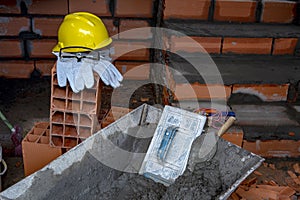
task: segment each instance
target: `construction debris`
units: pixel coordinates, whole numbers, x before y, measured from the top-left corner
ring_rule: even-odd
[[[231,195],[230,200],[238,200],[243,199],[252,200],[260,200],[271,199],[284,200],[297,199],[298,195],[300,191],[300,183],[297,170],[299,165],[298,163],[288,165],[287,163],[294,163],[292,162],[278,161],[276,169],[274,163],[270,163],[264,162],[262,166],[255,171],[245,180],[241,183],[236,191]],[[294,168],[294,171],[291,170],[285,171],[286,167]],[[276,183],[275,179],[278,181]]]

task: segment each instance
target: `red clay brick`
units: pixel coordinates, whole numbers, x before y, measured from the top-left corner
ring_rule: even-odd
[[[287,157],[299,157],[300,155],[298,147],[300,146],[300,141],[288,140],[277,140],[261,141],[257,140],[256,142],[251,142],[243,140],[243,148],[249,151],[262,156],[265,157],[280,157],[278,158]]]
[[[0,13],[5,13],[5,14],[7,13],[16,14],[20,13],[20,8],[17,4],[17,0],[1,0],[0,5]]]
[[[58,157],[62,154],[62,150],[58,148],[56,148],[50,147],[49,142],[49,135],[46,134],[46,131],[50,131],[49,130],[38,128],[36,127],[40,124],[36,124],[26,136],[23,140],[22,143],[22,148],[24,164],[24,170],[25,176],[27,176],[37,171]],[[34,133],[36,129],[39,129],[40,134],[36,134]],[[43,123],[45,122],[40,122]]]
[[[118,27],[114,26],[113,21],[112,19],[102,19],[102,21],[104,24],[109,34],[110,37],[111,35],[111,37],[117,34],[118,34]]]
[[[164,20],[165,19],[169,19],[173,18],[182,19],[200,19],[204,20],[208,19],[208,16],[210,4],[210,0],[197,0],[199,1],[191,0],[180,1],[176,0],[165,0]]]
[[[172,36],[171,39],[171,51],[174,52],[182,51],[192,53],[200,52],[215,53],[220,53],[221,43],[221,38],[219,37],[180,37]],[[197,43],[193,42],[194,39]],[[203,47],[199,47],[199,43],[201,46]]]
[[[129,62],[117,61],[116,60],[115,65],[117,68],[122,74],[124,78],[124,79],[133,80],[145,80],[149,79],[150,71],[150,64],[145,62]]]
[[[28,6],[28,13],[33,14],[39,14],[56,15],[64,15],[68,13],[68,1],[66,0],[32,0],[30,4]]]
[[[122,33],[125,31],[132,29],[145,27],[149,27],[149,25],[147,21],[141,20],[121,20],[119,28],[120,30],[119,37],[123,39],[150,39],[152,36],[151,30],[150,29],[138,30],[131,30],[134,32],[130,33]]]
[[[149,51],[147,48],[151,45],[145,42],[123,41],[115,41],[114,40],[113,45],[115,49],[115,54],[113,55],[113,59],[128,60],[149,60]]]
[[[23,17],[0,17],[0,35],[3,36],[17,36],[22,31],[29,31],[30,23],[30,22],[29,18]]]
[[[51,76],[51,70],[53,67],[55,63],[55,60],[48,60],[50,61],[44,60],[38,60],[40,61],[35,61],[35,63],[36,69],[40,71],[42,76]]]
[[[263,10],[261,18],[261,21],[267,23],[291,23],[293,20],[295,16],[296,12],[296,2],[290,1],[273,1],[267,0],[269,1],[263,1]]]
[[[21,42],[18,40],[0,40],[0,57],[22,57],[22,51]]]
[[[222,52],[226,54],[226,53],[245,54],[271,54],[272,38],[225,38],[224,37],[223,48]]]
[[[44,58],[56,58],[54,57],[56,56],[51,53],[54,46],[56,45],[57,41],[53,39],[44,39],[42,40],[32,40],[31,43],[31,50],[30,55],[31,57]]]
[[[296,193],[297,192],[293,189],[289,187],[285,187],[280,191],[280,195],[289,197]]]
[[[109,9],[108,1],[106,0],[97,0],[99,1],[93,0],[73,0],[69,1],[69,9],[70,13],[75,12],[83,11],[88,12],[90,12],[99,16],[111,16]]]
[[[32,72],[34,68],[34,64],[33,61],[27,61],[29,62],[23,61],[0,61],[0,77],[11,78],[29,78],[31,73]]]
[[[234,94],[239,93],[249,94],[257,96],[264,101],[270,102],[277,101],[286,101],[289,88],[289,84],[283,84],[279,85],[275,84],[258,84],[260,85],[254,84],[234,84],[232,93]]]
[[[151,0],[142,0],[144,1],[138,0],[117,0],[116,2],[115,15],[118,17],[138,17],[136,18],[143,17],[152,17],[153,3],[153,1]]]
[[[255,22],[256,2],[254,1],[248,0],[244,1],[224,0],[217,0],[216,2],[214,14],[214,20],[219,21],[227,21],[246,22]]]
[[[58,33],[58,29],[60,25],[63,20],[63,18],[34,18],[33,21],[33,30],[34,32],[39,34],[42,36],[57,36]]]
[[[298,38],[277,38],[279,39],[275,39],[273,51],[273,55],[281,55],[288,54],[293,55],[298,41]]]
[[[220,99],[228,99],[230,95],[232,89],[228,86],[214,84],[208,85],[196,83],[192,84],[177,84],[175,90],[174,95],[175,93],[175,100],[180,100],[199,99],[203,100]]]
[[[228,141],[241,147],[242,145],[244,133],[242,129],[242,128],[234,126],[232,127],[227,131],[226,132],[222,137],[224,139]]]

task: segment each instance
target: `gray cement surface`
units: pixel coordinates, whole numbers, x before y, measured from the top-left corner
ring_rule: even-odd
[[[222,195],[227,191],[234,189],[233,185],[237,185],[261,164],[262,158],[227,142],[222,139],[218,140],[217,153],[209,162],[201,163],[196,164],[193,172],[186,170],[184,174],[176,180],[174,184],[169,187],[164,186],[135,173],[128,173],[119,171],[111,168],[103,164],[88,151],[83,151],[85,142],[91,142],[90,138],[76,148],[66,153],[56,161],[56,168],[60,169],[59,162],[65,162],[62,167],[69,166],[63,170],[55,171],[51,167],[47,167],[28,177],[18,184],[0,194],[1,199],[7,199],[13,195],[18,196],[14,199],[28,199],[32,200],[51,199],[118,199],[201,199],[215,199]],[[145,151],[150,139],[143,141],[117,131],[109,137],[112,142],[122,149],[136,151]],[[99,138],[94,140],[93,147],[94,151],[98,149],[102,139],[101,132],[94,136]],[[140,128],[133,127],[128,131],[140,131]],[[153,130],[153,126],[145,124],[146,129]],[[13,194],[19,190],[23,190],[21,194]],[[82,155],[81,159],[72,158]],[[130,135],[135,135],[135,132]]]

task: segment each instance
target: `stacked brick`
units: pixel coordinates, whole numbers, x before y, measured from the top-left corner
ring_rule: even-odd
[[[280,68],[288,66],[287,71],[291,71],[299,64],[296,64],[298,55],[300,31],[299,26],[297,8],[300,5],[294,1],[279,1],[265,0],[261,1],[245,0],[241,1],[225,0],[215,0],[217,1],[203,0],[199,1],[193,0],[183,1],[179,2],[175,0],[166,0],[162,3],[164,8],[162,12],[162,26],[168,28],[181,32],[182,34],[165,35],[167,41],[166,50],[174,53],[164,56],[168,61],[168,65],[179,71],[192,67],[184,61],[173,55],[179,53],[191,58],[199,55],[199,53],[208,53],[213,59],[219,69],[224,82],[219,87],[225,86],[224,88],[225,94],[221,96],[226,100],[233,94],[244,93],[252,95],[257,95],[263,101],[291,101],[288,98],[288,92],[293,85],[299,81],[299,77],[286,75],[287,73],[283,72],[278,74],[272,72]],[[190,78],[189,83],[180,83],[180,77],[176,79],[176,73],[174,79],[169,86],[174,93],[165,93],[170,101],[175,100],[186,100],[196,98],[200,100],[222,99],[219,95],[215,96],[207,93],[206,88],[218,87],[216,84],[204,83],[202,79]],[[268,60],[266,56],[275,56],[279,62],[274,61],[269,63],[269,66],[274,65],[273,69],[268,69],[260,71],[258,67],[264,68]],[[252,62],[256,59],[256,64],[242,69],[246,62]],[[270,74],[271,79],[259,79],[260,74]],[[286,64],[281,64],[279,55],[287,60]],[[183,72],[186,77],[193,76],[192,72],[187,73]],[[257,78],[250,75],[252,71],[254,73],[256,68]],[[250,72],[248,77],[242,75],[245,69],[245,73]],[[229,74],[238,74],[235,76],[231,76],[225,77]],[[235,66],[226,70],[230,65]],[[195,44],[201,44],[202,48]],[[235,90],[241,87],[241,90]],[[277,77],[281,77],[280,81]]]
[[[41,122],[34,125],[34,126],[28,133],[25,137],[22,142],[22,150],[23,154],[24,170],[25,176],[27,176],[33,173],[43,167],[50,162],[61,155],[62,153],[62,149],[58,148],[54,148],[49,145],[50,139],[50,127],[49,122]]]
[[[100,129],[100,125],[98,121],[98,118],[100,114],[101,100],[101,92],[102,84],[97,74],[94,75],[96,81],[91,89],[86,89],[78,93],[74,93],[69,85],[65,87],[59,87],[57,80],[57,75],[54,67],[52,73],[51,103],[50,110],[50,142],[51,146],[56,147],[69,149],[75,146],[96,132]]]

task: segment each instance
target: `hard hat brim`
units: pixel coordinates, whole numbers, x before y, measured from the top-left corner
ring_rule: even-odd
[[[93,50],[100,49],[105,47],[111,44],[112,43],[112,39],[110,37],[108,38],[107,39],[103,41],[94,48]],[[59,44],[56,44],[54,48],[53,47],[52,52],[59,52],[61,48],[65,48],[63,47],[58,43]],[[70,48],[69,52],[80,52],[83,50],[80,48],[73,48],[75,49]]]

